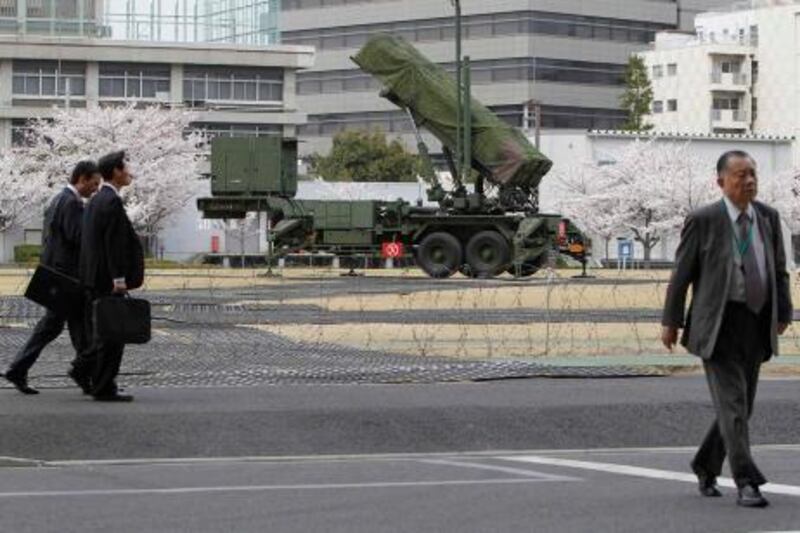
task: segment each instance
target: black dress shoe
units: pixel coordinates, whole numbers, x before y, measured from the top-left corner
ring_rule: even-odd
[[[132,395],[121,394],[115,393],[117,394],[95,395],[94,398],[95,401],[106,402],[132,402],[134,398]]]
[[[6,372],[4,375],[5,379],[9,381],[17,390],[23,394],[28,395],[34,395],[39,394],[39,391],[29,386],[25,377],[15,375],[10,372]]]
[[[85,395],[91,395],[91,381],[90,377],[78,372],[75,368],[71,368],[68,372],[68,376],[75,382]]]
[[[764,498],[757,486],[748,485],[739,489],[738,494],[737,505],[744,507],[759,508],[767,507],[769,504],[768,500]]]
[[[721,497],[722,495],[721,491],[720,491],[715,477],[708,477],[698,476],[698,488],[701,495],[705,497]]]

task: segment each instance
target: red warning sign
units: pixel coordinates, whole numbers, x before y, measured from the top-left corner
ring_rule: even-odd
[[[384,259],[395,258],[399,258],[403,256],[404,250],[403,243],[397,242],[382,242],[381,254]]]

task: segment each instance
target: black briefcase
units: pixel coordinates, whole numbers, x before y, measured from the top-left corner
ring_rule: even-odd
[[[93,315],[94,339],[101,343],[136,344],[146,344],[151,338],[151,313],[149,301],[145,300],[119,296],[109,296],[99,298],[93,302]]]
[[[25,293],[26,298],[43,306],[61,316],[66,316],[76,309],[82,311],[84,303],[82,286],[78,280],[54,269],[44,265],[38,265],[29,283]]]

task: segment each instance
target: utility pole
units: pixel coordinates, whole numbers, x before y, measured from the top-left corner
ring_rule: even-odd
[[[534,124],[534,144],[537,149],[540,149],[541,131],[542,108],[540,100],[532,99],[524,103],[524,110],[523,129],[527,132],[529,132],[531,128],[531,118],[533,118]]]
[[[458,175],[454,177],[454,181],[460,181],[463,176],[462,161],[463,163],[463,134],[462,130],[463,120],[462,113],[463,109],[462,78],[462,32],[461,9],[460,0],[451,0],[455,10],[455,30],[456,76],[457,98],[456,137],[455,168]]]
[[[462,57],[462,17],[461,0],[450,0],[455,9],[456,69],[457,104],[456,144],[455,165],[457,175],[457,181],[463,185],[468,179],[471,168],[471,155],[472,151],[471,140],[471,82],[469,57]]]

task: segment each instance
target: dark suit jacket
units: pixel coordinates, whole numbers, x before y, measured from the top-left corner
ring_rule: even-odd
[[[681,239],[676,255],[676,261],[667,292],[662,321],[664,326],[685,327],[681,342],[692,353],[705,359],[712,357],[732,281],[733,263],[733,227],[724,203],[720,201],[698,209],[687,217],[681,235]],[[771,323],[770,348],[772,354],[778,354],[777,323],[791,323],[793,312],[779,215],[776,210],[760,202],[753,202],[758,223],[759,232],[764,243],[771,308]],[[684,320],[687,290],[691,285],[693,297],[687,316]]]
[[[53,198],[45,211],[43,234],[43,251],[41,259],[41,263],[73,277],[78,277],[82,221],[84,208],[82,200],[66,186],[60,193]]]
[[[138,288],[141,284],[144,268],[141,244],[126,213],[121,199],[114,191],[104,185],[87,205],[84,213],[80,260],[80,280],[87,287],[99,294],[108,294],[113,290],[113,279],[125,278],[129,289]]]

